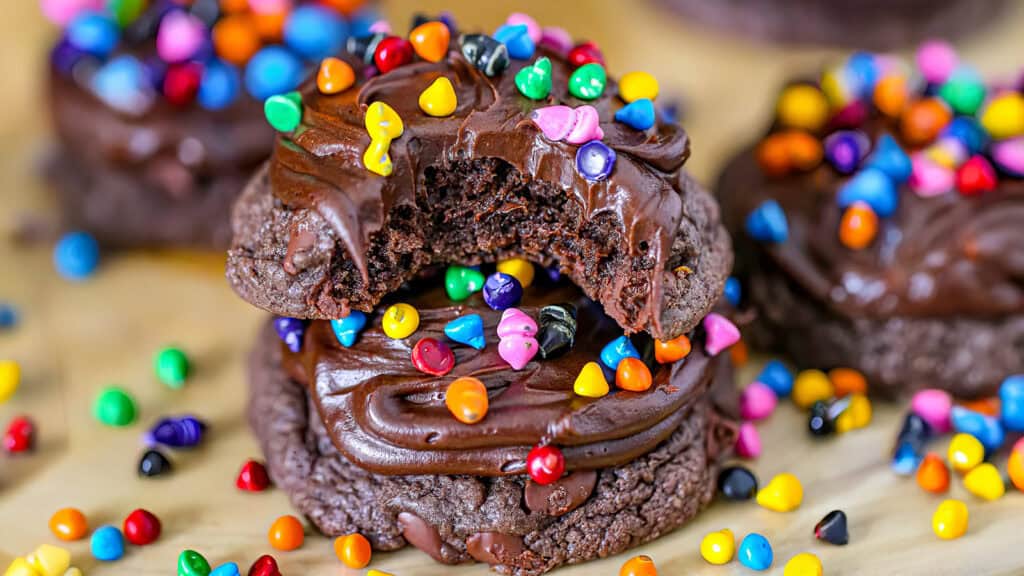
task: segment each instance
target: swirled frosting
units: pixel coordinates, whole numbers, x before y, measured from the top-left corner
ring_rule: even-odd
[[[529,287],[521,309],[535,317],[540,306],[557,302],[573,302],[578,308],[578,329],[575,348],[560,358],[543,360],[538,357],[517,372],[498,356],[495,330],[501,314],[484,305],[479,294],[458,305],[447,299],[442,288],[419,284],[388,299],[412,303],[420,312],[420,327],[413,337],[397,341],[386,336],[380,326],[380,313],[369,315],[366,329],[351,348],[341,347],[326,321],[313,321],[305,333],[303,348],[298,354],[284,349],[284,366],[291,377],[307,386],[335,444],[351,461],[374,472],[388,474],[455,474],[500,475],[524,473],[526,455],[535,444],[552,443],[562,448],[568,469],[593,469],[625,463],[645,453],[669,436],[690,413],[690,407],[707,389],[724,360],[707,357],[698,342],[688,357],[673,365],[649,364],[654,367],[652,389],[639,393],[616,390],[601,398],[584,398],[573,393],[573,382],[584,364],[598,359],[601,348],[623,331],[575,287],[564,282],[556,287]],[[453,344],[456,362],[453,372],[437,378],[417,371],[410,360],[411,346],[421,337],[442,339],[445,323],[468,312],[482,314],[488,343],[483,351]],[[490,407],[485,418],[474,426],[458,422],[447,409],[443,400],[447,384],[460,376],[475,376],[488,387]],[[634,339],[649,353],[650,338],[639,336]]]

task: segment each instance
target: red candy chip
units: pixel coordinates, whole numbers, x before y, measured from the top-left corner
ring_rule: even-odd
[[[961,194],[968,196],[976,195],[995,189],[997,178],[992,166],[982,155],[975,155],[961,165],[956,174],[956,180],[957,188]]]
[[[3,438],[3,445],[5,450],[10,453],[17,453],[29,451],[34,447],[35,439],[35,427],[32,421],[26,416],[20,416],[11,420]]]
[[[269,555],[263,555],[256,560],[248,571],[248,576],[281,576],[277,563],[273,556]]]
[[[172,104],[182,106],[190,104],[195,98],[200,85],[202,73],[202,66],[194,61],[178,65],[173,65],[168,68],[164,78],[163,89],[166,99]]]
[[[603,66],[605,65],[603,54],[596,44],[588,41],[580,44],[572,48],[568,54],[568,58],[573,68],[577,68],[589,63],[597,63]]]
[[[422,372],[437,376],[442,376],[450,372],[454,366],[455,362],[454,354],[448,345],[436,339],[427,337],[419,340],[413,347],[411,356],[413,365]]]
[[[382,73],[386,73],[405,64],[412,62],[414,51],[411,43],[403,38],[395,36],[390,36],[380,41],[374,53],[374,61],[377,67]]]
[[[161,524],[158,518],[150,512],[144,509],[136,509],[125,518],[123,525],[123,530],[125,538],[131,543],[135,545],[142,546],[152,543],[158,538],[161,532]]]
[[[560,479],[565,470],[565,463],[564,456],[558,448],[550,445],[532,447],[527,457],[526,463],[528,476],[535,482],[542,485],[550,484]]]
[[[261,462],[250,459],[244,464],[239,473],[236,480],[236,486],[241,490],[255,492],[259,492],[265,490],[270,484],[269,478],[265,467]]]

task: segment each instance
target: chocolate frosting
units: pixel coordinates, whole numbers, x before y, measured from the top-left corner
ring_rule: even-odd
[[[174,106],[162,98],[157,98],[150,110],[138,117],[115,111],[71,78],[50,67],[48,98],[56,130],[65,148],[89,162],[140,175],[173,197],[187,196],[194,188],[195,181],[230,174],[247,175],[269,156],[273,145],[274,132],[264,120],[261,105],[247,96],[241,96],[234,104],[223,110],[207,110],[194,103],[183,107]]]
[[[363,81],[353,88],[334,95],[321,94],[310,80],[301,89],[304,111],[301,127],[279,138],[269,170],[273,193],[289,207],[311,209],[328,221],[347,254],[368,284],[367,248],[375,234],[387,225],[387,216],[395,206],[414,206],[427,168],[471,158],[498,158],[529,178],[558,184],[579,204],[585,220],[610,214],[621,224],[630,255],[651,261],[649,289],[639,314],[626,313],[619,306],[627,275],[618,275],[590,296],[602,302],[609,314],[625,326],[645,328],[660,336],[665,282],[675,282],[671,259],[676,233],[686,218],[683,195],[696,193],[681,168],[689,154],[689,142],[684,130],[675,124],[660,122],[649,131],[637,131],[613,120],[614,111],[621,105],[615,97],[617,86],[610,79],[602,97],[592,102],[577,100],[567,90],[571,69],[563,57],[541,48],[530,62],[514,60],[510,68],[495,78],[485,77],[454,50],[440,63],[416,62]],[[616,168],[605,182],[588,182],[575,169],[576,146],[546,139],[528,117],[533,109],[557,104],[575,106],[590,104],[598,110],[604,143],[617,152]],[[374,175],[363,166],[362,155],[371,142],[363,122],[367,105],[380,100],[394,108],[404,121],[405,133],[389,145],[395,172],[386,178]],[[542,55],[552,59],[552,94],[544,101],[532,101],[520,95],[514,83],[515,73]],[[418,94],[442,75],[452,80],[459,103],[453,115],[445,118],[429,117],[418,108]],[[350,59],[360,79],[368,73],[360,64]],[[682,328],[689,331],[700,318],[694,315]],[[372,305],[360,302],[352,305],[368,312]],[[444,254],[435,254],[434,262],[444,262]],[[330,316],[331,310],[319,310],[319,317]],[[712,249],[697,245],[698,252]]]
[[[562,448],[568,470],[588,470],[623,464],[651,450],[674,431],[689,413],[692,403],[709,387],[718,361],[706,356],[699,341],[686,359],[671,366],[654,364],[652,389],[639,393],[616,390],[597,400],[578,396],[573,391],[573,383],[585,362],[596,361],[603,346],[623,333],[620,327],[572,285],[564,283],[552,288],[529,287],[521,309],[536,318],[540,306],[563,301],[573,302],[579,311],[576,345],[567,355],[551,360],[534,359],[522,371],[514,371],[498,356],[495,330],[501,314],[484,305],[479,293],[459,305],[448,300],[436,281],[432,286],[418,285],[389,299],[411,303],[420,313],[420,327],[412,337],[402,340],[389,339],[380,327],[380,312],[370,314],[365,329],[351,348],[341,347],[327,321],[313,321],[307,329],[301,353],[295,354],[283,349],[285,369],[292,378],[307,385],[328,431],[339,450],[354,463],[373,472],[388,474],[468,474],[492,476],[524,473],[526,454],[536,444],[552,443]],[[435,377],[417,371],[410,361],[411,347],[421,337],[444,339],[443,328],[450,320],[472,312],[483,316],[488,345],[481,351],[453,343],[456,366],[447,376]],[[482,380],[489,390],[490,408],[484,420],[472,426],[458,422],[443,404],[447,384],[460,376],[473,376]]]
[[[998,318],[1024,311],[1024,182],[1002,176],[996,189],[970,198],[954,191],[930,198],[921,197],[904,185],[899,191],[899,208],[891,218],[880,218],[877,239],[864,250],[851,250],[839,242],[838,233],[842,212],[837,203],[837,190],[848,180],[825,164],[810,172],[774,179],[763,174],[750,150],[735,159],[724,172],[718,187],[727,227],[738,235],[744,235],[745,216],[766,199],[776,199],[785,211],[789,226],[789,240],[780,244],[758,244],[755,249],[751,240],[737,243],[738,261],[743,269],[760,266],[755,260],[763,256],[812,297],[847,317],[941,317],[968,316]]]

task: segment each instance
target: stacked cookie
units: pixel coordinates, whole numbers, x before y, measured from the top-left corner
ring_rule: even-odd
[[[889,56],[859,53],[825,70],[819,81],[794,83],[783,90],[771,130],[760,143],[730,162],[718,183],[726,221],[737,242],[737,271],[745,286],[744,305],[757,310],[757,319],[746,333],[754,344],[789,353],[803,368],[853,367],[866,374],[875,392],[890,394],[921,388],[942,388],[964,398],[994,395],[1003,379],[1024,369],[1024,136],[1024,98],[1019,85],[988,85],[944,43],[923,44],[913,68]]]
[[[597,46],[572,44],[565,30],[540,27],[528,16],[515,15],[493,35],[455,35],[451,21],[421,21],[406,38],[384,32],[350,42],[350,53],[323,61],[318,79],[276,99],[267,112],[282,132],[269,165],[253,179],[235,208],[227,276],[240,296],[278,316],[260,337],[250,360],[250,418],[275,481],[322,531],[330,535],[360,532],[380,551],[414,545],[442,563],[485,562],[506,574],[528,575],[620,552],[671,531],[697,513],[713,496],[717,462],[734,442],[729,355],[720,353],[739,338],[734,326],[712,310],[731,264],[731,249],[713,201],[682,169],[690,147],[682,128],[654,117],[657,82],[647,73],[629,73],[620,85],[607,78]],[[357,80],[340,88],[332,80],[340,76]]]
[[[87,231],[106,245],[226,247],[230,241],[229,209],[254,170],[270,155],[274,135],[261,116],[265,97],[295,88],[313,62],[342,46],[350,29],[345,14],[361,2],[300,3],[199,0],[110,1],[94,0],[42,0],[43,12],[64,30],[51,55],[47,94],[59,144],[47,171],[61,205],[66,227]],[[353,30],[367,27],[353,21]]]

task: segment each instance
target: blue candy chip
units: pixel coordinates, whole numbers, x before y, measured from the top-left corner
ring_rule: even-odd
[[[967,116],[956,116],[943,130],[940,136],[949,136],[958,140],[973,155],[981,152],[988,143],[988,137],[987,133],[976,118]]]
[[[768,200],[763,202],[748,215],[745,222],[745,229],[750,237],[761,242],[772,243],[782,243],[788,239],[788,222],[781,206],[774,200]]]
[[[725,281],[724,291],[724,295],[729,304],[735,307],[739,307],[742,297],[742,286],[738,278],[731,276]]]
[[[1005,429],[1016,432],[1024,432],[1024,374],[1018,374],[1006,378],[1001,384],[999,392],[1001,411],[1001,419]],[[2,307],[0,307],[0,313],[2,313]]]
[[[861,98],[870,97],[873,93],[874,88],[879,76],[879,71],[876,58],[873,54],[866,52],[856,52],[849,57],[846,64],[846,77],[851,81],[851,89]]]
[[[910,158],[894,138],[888,134],[883,134],[878,140],[874,150],[867,160],[866,166],[880,171],[890,178],[895,184],[901,184],[909,180],[912,170],[912,163]]]
[[[203,108],[211,110],[218,110],[228,107],[236,101],[240,93],[241,87],[241,80],[239,71],[235,66],[220,60],[210,60],[205,66],[197,96],[197,101]]]
[[[17,310],[11,305],[0,301],[0,330],[12,328],[17,325],[18,319]]]
[[[617,369],[619,363],[626,358],[641,358],[639,353],[631,341],[627,336],[623,335],[609,342],[602,350],[600,354],[600,358],[603,364],[608,368],[613,371]]]
[[[980,441],[987,453],[992,453],[1001,447],[1005,439],[1005,432],[999,420],[960,406],[953,406],[950,416],[951,424],[956,431],[972,435]]]
[[[886,218],[894,214],[898,206],[898,192],[894,183],[881,169],[870,167],[859,172],[843,185],[838,194],[837,199],[839,207],[844,209],[858,201],[867,203],[879,217]]]
[[[83,11],[70,22],[65,31],[67,41],[76,48],[94,55],[103,57],[111,53],[117,46],[120,36],[120,29],[114,19],[102,13],[91,11]]]
[[[773,551],[767,538],[760,534],[756,533],[749,533],[741,542],[737,550],[737,556],[741,564],[753,570],[760,571],[766,570],[773,564]]]
[[[768,361],[756,379],[758,381],[768,386],[779,398],[787,396],[791,393],[793,387],[794,377],[793,373],[788,369],[784,363],[777,359],[773,359]]]
[[[293,9],[285,24],[283,33],[285,42],[295,52],[308,59],[318,60],[339,53],[344,46],[348,36],[348,25],[335,10],[322,6],[307,4]]]
[[[625,124],[637,130],[646,130],[654,126],[656,118],[656,111],[653,103],[650,99],[644,98],[640,98],[630,103],[617,111],[614,116],[615,120]]]
[[[364,312],[352,309],[347,317],[339,320],[335,319],[330,321],[331,326],[340,344],[347,348],[353,345],[358,335],[363,329],[367,322],[367,318]]]
[[[261,101],[278,94],[282,94],[294,90],[300,82],[303,74],[303,63],[294,54],[282,46],[278,45],[271,45],[263,48],[254,55],[247,64],[245,72],[245,84],[246,88],[253,98]]]
[[[510,25],[506,24],[498,28],[493,36],[496,40],[505,44],[507,48],[509,55],[512,59],[525,60],[530,58],[534,55],[535,47],[534,43],[528,32],[528,27],[524,24]]]
[[[149,83],[145,66],[137,59],[130,55],[119,55],[100,67],[91,79],[90,86],[94,94],[112,108],[128,114],[141,115],[151,107],[155,99],[155,93]]]
[[[216,567],[210,572],[209,576],[240,576],[239,566],[233,562],[229,562]]]
[[[113,526],[109,525],[105,525],[96,529],[93,533],[90,540],[90,550],[93,556],[99,560],[108,562],[120,559],[124,553],[124,539],[120,530]]]
[[[100,254],[98,244],[92,236],[84,232],[73,232],[65,235],[58,241],[53,253],[54,264],[59,274],[70,280],[83,280],[93,275],[99,263]]]

